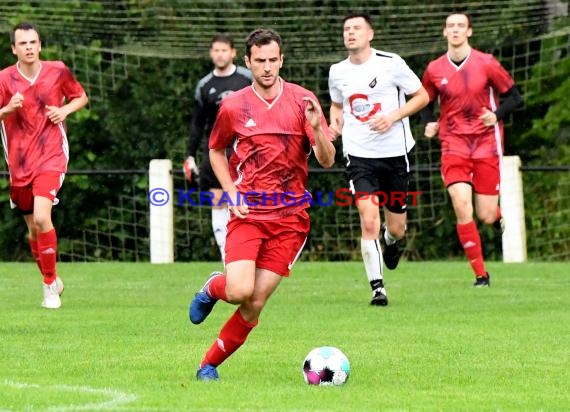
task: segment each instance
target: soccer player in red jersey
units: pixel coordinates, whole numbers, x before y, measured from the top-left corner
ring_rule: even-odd
[[[239,306],[224,326],[201,362],[196,375],[198,380],[218,380],[217,367],[243,344],[251,331],[257,324],[261,311],[283,277],[288,277],[292,266],[299,256],[309,233],[310,221],[306,208],[310,205],[307,201],[308,157],[312,150],[321,166],[329,168],[334,163],[335,149],[325,118],[314,94],[298,85],[284,81],[278,74],[283,63],[281,35],[270,29],[257,29],[247,37],[245,61],[253,76],[253,84],[229,96],[222,101],[209,143],[212,167],[227,196],[231,214],[225,248],[225,274],[214,272],[191,302],[189,313],[191,322],[198,325],[206,318],[219,299]],[[232,144],[234,149],[228,162],[225,149]]]
[[[1,136],[10,175],[10,196],[12,207],[18,209],[23,215],[28,228],[28,234],[31,251],[43,276],[43,308],[56,309],[61,306],[60,294],[63,290],[63,283],[56,273],[57,236],[51,218],[52,205],[57,203],[56,195],[62,184],[67,168],[69,150],[64,121],[68,115],[84,107],[88,101],[85,91],[62,61],[40,61],[41,41],[38,29],[30,23],[19,23],[11,32],[12,53],[18,57],[17,64],[0,71],[0,120],[2,124]]]
[[[475,209],[478,219],[485,224],[492,224],[497,228],[501,228],[501,217],[499,205],[500,175],[503,148],[503,126],[501,120],[521,103],[522,99],[510,75],[493,56],[471,48],[468,41],[472,34],[471,18],[463,13],[453,13],[447,17],[443,33],[448,42],[448,52],[430,63],[424,73],[422,82],[429,94],[432,103],[438,99],[440,108],[439,120],[435,118],[430,106],[422,112],[422,118],[425,123],[425,136],[430,138],[439,133],[441,144],[441,170],[444,183],[450,195],[457,220],[457,231],[459,239],[475,275],[475,287],[490,286],[490,277],[485,267],[479,233],[473,217],[473,192],[475,192]],[[504,95],[503,103],[499,105],[499,95]]]

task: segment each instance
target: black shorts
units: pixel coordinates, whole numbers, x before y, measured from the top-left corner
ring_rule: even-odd
[[[347,166],[346,171],[352,193],[357,197],[361,197],[365,194],[370,195],[375,194],[378,199],[378,205],[386,207],[391,212],[401,214],[406,212],[409,182],[408,162],[406,160],[406,156],[402,156],[386,158],[362,158],[351,155],[347,155]]]

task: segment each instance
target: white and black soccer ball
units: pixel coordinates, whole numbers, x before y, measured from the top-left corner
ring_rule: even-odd
[[[311,350],[306,357],[303,363],[302,369],[305,382],[310,385],[333,386],[340,386],[347,382],[350,372],[350,367],[349,360],[342,351],[337,348],[328,346],[323,346]]]

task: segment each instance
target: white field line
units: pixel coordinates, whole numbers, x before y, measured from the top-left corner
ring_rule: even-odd
[[[102,395],[110,398],[109,400],[97,403],[75,404],[48,407],[47,411],[52,412],[77,411],[82,410],[108,410],[117,409],[119,405],[132,402],[138,398],[134,395],[109,388],[99,389],[86,386],[54,385],[46,385],[32,384],[5,380],[2,384],[17,389],[45,389],[66,392],[71,392],[87,394]]]

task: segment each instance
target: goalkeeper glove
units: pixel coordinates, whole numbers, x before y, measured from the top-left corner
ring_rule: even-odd
[[[184,175],[185,173],[186,179],[190,182],[192,182],[192,177],[198,178],[199,176],[199,170],[195,162],[195,160],[193,156],[188,156],[183,165]]]

